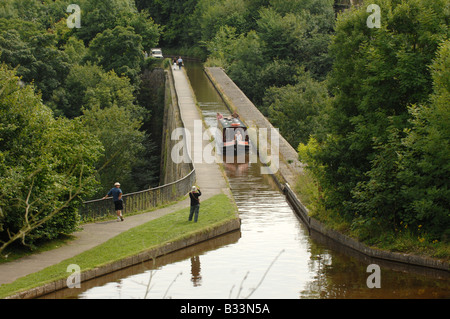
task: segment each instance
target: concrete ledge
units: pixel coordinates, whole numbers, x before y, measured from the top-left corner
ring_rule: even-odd
[[[189,237],[162,244],[162,245],[140,253],[106,265],[85,271],[81,273],[81,282],[87,281],[140,263],[169,254],[176,251],[211,239],[240,229],[241,225],[241,221],[236,215],[236,218],[214,227],[209,230],[200,230]],[[4,299],[34,299],[62,289],[67,288],[67,279],[61,279],[53,282],[10,296]]]

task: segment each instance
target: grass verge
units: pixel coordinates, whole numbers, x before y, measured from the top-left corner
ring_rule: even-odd
[[[188,222],[189,209],[188,207],[138,226],[123,233],[94,248],[58,264],[21,278],[10,284],[5,284],[0,287],[0,298],[4,298],[19,292],[28,290],[58,280],[66,278],[71,274],[67,272],[67,267],[72,264],[80,266],[81,270],[85,271],[120,260],[173,241],[189,237],[197,232],[206,232],[217,226],[233,219],[237,218],[237,209],[235,203],[227,196],[221,193],[201,203],[198,223]]]
[[[370,233],[365,232],[363,228],[359,227],[354,227],[337,212],[330,211],[323,207],[317,185],[313,178],[307,170],[305,174],[298,177],[297,183],[293,189],[298,197],[310,212],[310,216],[321,222],[328,227],[359,241],[371,247],[393,252],[398,252],[411,254],[424,257],[429,257],[439,259],[446,261],[450,261],[450,246],[448,243],[429,240],[424,236],[420,237],[410,231],[401,230],[393,232],[386,229],[381,225]]]

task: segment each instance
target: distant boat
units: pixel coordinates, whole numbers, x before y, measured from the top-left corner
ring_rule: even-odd
[[[248,151],[250,147],[249,138],[246,125],[240,120],[238,115],[235,113],[230,117],[225,118],[218,112],[217,117],[218,124],[217,126],[219,130],[217,131],[222,133],[222,136],[217,136],[216,139],[219,147],[221,147],[223,152],[243,152]]]

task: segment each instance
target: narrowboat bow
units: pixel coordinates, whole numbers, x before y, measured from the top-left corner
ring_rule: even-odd
[[[217,115],[218,126],[218,130],[221,134],[221,136],[217,136],[216,140],[222,148],[223,152],[232,152],[249,151],[249,138],[246,125],[240,120],[238,115],[235,113],[230,117],[223,117],[219,112]]]

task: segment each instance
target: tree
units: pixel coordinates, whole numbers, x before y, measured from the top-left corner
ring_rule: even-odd
[[[109,29],[112,30],[118,26],[126,26],[126,22],[128,22],[137,11],[134,5],[134,1],[124,0],[80,0],[78,3],[81,9],[82,23],[82,27],[78,29],[73,29],[73,34],[77,36],[79,39],[83,40],[86,46],[99,34]]]
[[[84,125],[91,133],[96,135],[103,145],[105,152],[98,162],[97,166],[101,187],[94,196],[104,195],[114,182],[120,180],[121,184],[128,185],[128,192],[140,190],[138,189],[132,189],[131,185],[135,185],[132,173],[136,162],[141,166],[139,155],[145,151],[144,143],[145,139],[145,133],[140,131],[142,124],[141,119],[136,117],[127,109],[116,104],[103,109],[96,105],[92,105],[90,109],[84,109],[82,119]]]
[[[42,92],[43,99],[48,102],[54,90],[61,86],[70,70],[70,65],[68,57],[64,51],[59,50],[56,46],[56,39],[53,34],[44,33],[31,37],[29,44],[32,49],[32,53],[35,59],[29,67],[31,72],[23,77],[25,81],[30,83],[34,81],[36,83],[36,87]]]
[[[235,27],[223,26],[213,39],[209,42],[207,46],[211,53],[207,63],[211,65],[218,65],[224,67],[227,73],[247,95],[251,99],[262,98],[265,87],[257,82],[261,78],[261,74],[267,61],[264,60],[263,51],[263,44],[256,32],[252,30],[247,34],[243,34],[237,36]]]
[[[136,0],[136,6],[141,12],[146,11],[154,20],[156,24],[163,26],[164,30],[161,35],[161,45],[164,46],[173,47],[188,46],[194,44],[197,37],[191,35],[192,30],[191,26],[192,22],[191,15],[194,11],[199,0],[172,0],[168,1],[162,0]]]
[[[334,17],[332,1],[326,0],[314,0],[310,1],[271,1],[271,6],[259,10],[260,17],[257,21],[257,32],[265,44],[265,49],[264,54],[266,59],[270,60],[275,59],[281,59],[286,60],[295,65],[303,65],[311,74],[316,80],[323,80],[331,68],[331,61],[328,55],[328,46],[331,40],[331,36],[334,26]]]
[[[52,99],[51,106],[57,115],[63,115],[69,118],[73,118],[82,115],[82,110],[91,108],[96,105],[101,108],[107,108],[116,105],[129,109],[137,117],[141,117],[145,115],[144,110],[135,104],[136,98],[134,94],[135,90],[127,77],[119,77],[114,71],[106,72],[99,66],[88,63],[85,65],[77,65],[73,66],[66,80],[64,85],[54,92]]]
[[[250,30],[248,27],[249,23],[247,5],[247,1],[241,0],[219,0],[213,1],[201,0],[197,5],[194,15],[199,34],[200,40],[206,42],[211,40],[219,30],[221,28],[226,26],[229,27],[234,28],[243,34]]]
[[[380,29],[369,29],[366,23],[368,15],[364,8],[354,8],[342,13],[338,19],[336,32],[330,50],[334,60],[332,71],[329,77],[329,87],[334,97],[331,105],[323,119],[325,130],[320,136],[316,134],[313,147],[309,153],[311,166],[322,187],[326,204],[330,208],[340,211],[351,222],[355,217],[355,212],[363,214],[366,221],[376,212],[388,217],[389,226],[395,227],[399,214],[403,214],[405,202],[401,194],[405,186],[405,180],[396,178],[396,173],[404,169],[396,157],[405,146],[400,142],[405,136],[404,130],[411,129],[409,106],[414,105],[422,105],[427,102],[432,91],[432,77],[429,67],[435,56],[440,42],[448,36],[448,13],[441,9],[445,1],[434,1],[414,0],[406,2],[384,0],[374,2],[383,8],[383,22]]]
[[[29,66],[36,60],[32,53],[30,46],[24,41],[22,39],[18,31],[14,30],[9,30],[0,35],[0,57],[2,62],[6,63],[11,66],[17,67],[17,72],[23,75],[27,75],[31,72]]]
[[[88,50],[84,45],[83,41],[80,40],[73,36],[72,36],[67,39],[67,41],[63,44],[62,48],[68,57],[69,60],[71,65],[79,65],[87,54]]]
[[[431,239],[448,240],[450,234],[449,215],[448,211],[450,194],[449,182],[447,177],[450,172],[450,84],[448,80],[450,75],[450,41],[446,40],[440,47],[437,57],[432,66],[433,85],[434,90],[429,103],[411,106],[407,109],[411,115],[410,126],[401,131],[392,127],[388,142],[380,146],[380,150],[372,164],[372,168],[367,174],[370,179],[366,182],[361,182],[354,193],[357,208],[368,218],[372,218],[374,210],[382,218],[398,229],[400,224],[407,225],[416,233],[420,230],[421,235],[427,234]]]
[[[432,67],[434,90],[429,104],[422,107],[411,107],[409,112],[413,115],[411,121],[413,125],[411,129],[406,131],[407,135],[403,141],[405,151],[400,160],[402,170],[399,174],[399,179],[407,186],[401,190],[406,200],[405,215],[415,226],[423,225],[423,231],[428,232],[432,238],[446,241],[450,239],[450,217],[448,208],[450,207],[450,183],[448,177],[450,173],[450,47],[450,41],[446,40],[441,46]]]
[[[40,90],[45,101],[49,100],[54,90],[62,84],[70,69],[70,62],[66,53],[58,49],[55,35],[38,29],[35,24],[19,20],[8,20],[0,19],[0,49],[1,53],[0,57],[1,61],[6,63],[14,68],[18,67],[17,72],[24,82],[30,83],[34,82],[37,90]]]
[[[292,59],[296,56],[298,62],[297,54],[300,48],[302,40],[306,31],[306,19],[298,14],[292,13],[290,12],[285,15],[278,13],[276,9],[272,7],[260,9],[260,16],[257,22],[258,27],[257,30],[261,38],[266,43],[265,52],[265,56],[270,59]]]
[[[229,65],[233,62],[234,54],[234,44],[237,37],[237,32],[235,28],[227,26],[222,26],[219,30],[211,40],[206,44],[209,54],[207,63],[211,65],[219,66],[228,69]]]
[[[89,51],[85,59],[102,67],[106,71],[114,70],[117,74],[127,76],[134,83],[138,83],[139,75],[144,58],[142,43],[142,37],[136,33],[132,27],[126,27],[118,26],[113,29],[107,29],[95,37],[89,45]]]
[[[93,89],[100,83],[102,75],[105,73],[101,67],[94,65],[89,64],[85,65],[74,65],[71,69],[65,81],[64,85],[54,92],[49,106],[53,109],[56,115],[63,115],[68,118],[74,118],[82,115],[82,111],[83,107],[88,107],[86,96],[88,89]]]
[[[245,9],[236,10],[244,20],[249,15],[257,17],[253,23],[248,22],[243,26],[230,20],[233,16],[216,7],[224,1],[219,1],[212,4],[200,2],[198,8],[202,8],[202,4],[208,8],[208,14],[203,14],[199,23],[203,24],[207,34],[204,38],[209,53],[208,64],[224,67],[228,74],[257,106],[261,108],[266,89],[274,86],[295,85],[295,77],[298,69],[305,68],[315,80],[323,80],[331,67],[331,60],[328,54],[328,46],[330,42],[334,24],[332,1],[326,0],[313,0],[311,1],[291,1],[287,2],[271,1],[269,6],[263,1],[259,2],[245,3]],[[210,25],[217,23],[214,28]],[[249,12],[252,7],[252,13]]]
[[[134,14],[130,20],[126,25],[132,26],[136,33],[142,37],[142,45],[144,49],[148,51],[149,49],[157,46],[159,42],[160,34],[161,31],[159,26],[153,20],[149,13],[145,10],[138,13]]]
[[[0,17],[8,19],[18,19],[39,24],[46,29],[50,27],[53,23],[64,17],[65,13],[65,9],[70,2],[61,0],[44,0],[40,1],[28,0],[3,0],[0,5]]]
[[[328,92],[325,85],[312,79],[308,73],[302,72],[297,79],[297,84],[269,88],[266,92],[264,100],[264,108],[268,108],[268,117],[270,121],[274,126],[279,128],[282,136],[292,145],[296,147],[301,143],[307,143],[310,136],[317,131],[317,118],[322,107],[327,103],[328,97]]]
[[[265,89],[262,85],[259,85],[258,80],[266,62],[264,59],[262,48],[263,44],[260,39],[259,35],[254,31],[250,31],[248,34],[239,36],[234,42],[232,49],[233,52],[232,61],[227,69],[227,73],[246,94],[253,101],[263,96]]]
[[[98,81],[95,85],[87,87],[83,101],[85,109],[96,107],[103,109],[108,109],[116,105],[129,111],[134,118],[141,121],[145,114],[145,110],[137,104],[135,104],[136,100],[134,87],[131,84],[129,78],[125,77],[119,77],[113,70],[108,72],[100,71]]]
[[[0,182],[2,186],[0,190],[0,252],[13,242],[21,238],[23,244],[30,245],[43,238],[52,239],[63,233],[73,232],[78,227],[78,206],[84,196],[88,196],[93,190],[96,183],[94,169],[102,150],[101,145],[97,139],[86,131],[78,120],[54,119],[51,110],[42,104],[40,96],[36,95],[32,86],[22,87],[13,71],[2,65],[0,69],[0,137]]]

